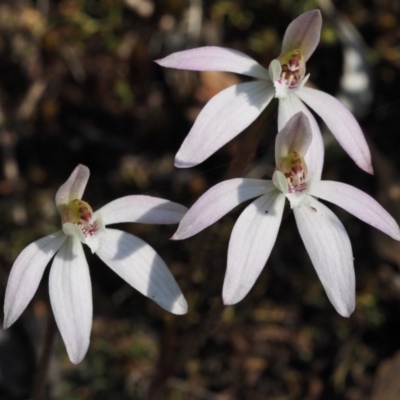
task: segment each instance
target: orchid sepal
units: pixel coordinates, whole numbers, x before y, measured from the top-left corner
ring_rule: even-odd
[[[322,18],[320,10],[312,10],[302,14],[290,23],[287,28],[282,43],[282,54],[298,48],[302,53],[306,61],[308,60],[318,46],[320,39],[320,34],[322,26]]]

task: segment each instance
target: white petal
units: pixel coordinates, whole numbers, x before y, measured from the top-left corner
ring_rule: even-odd
[[[316,48],[320,40],[320,35],[322,24],[322,17],[319,10],[312,10],[302,14],[290,23],[285,33],[282,46],[282,53],[297,49],[300,49],[304,55],[305,61],[307,61]]]
[[[279,100],[278,121],[278,128],[279,132],[283,128],[293,115],[299,112],[303,112],[308,118],[313,136],[310,146],[304,158],[308,168],[308,173],[309,179],[320,179],[322,172],[324,157],[324,146],[320,129],[315,119],[311,113],[298,97],[297,97],[296,93],[284,99]]]
[[[372,174],[373,170],[371,162],[371,154],[363,133],[358,123],[355,118],[345,106],[335,98],[321,91],[307,87],[303,87],[295,93],[310,107],[320,116],[339,143],[360,168],[367,172]]]
[[[240,216],[233,229],[229,244],[227,270],[223,287],[223,296],[224,304],[235,304],[244,298],[252,287],[265,265],[272,249],[275,243],[282,217],[285,200],[285,196],[281,193],[277,191],[267,194],[259,198],[249,205]]]
[[[344,209],[358,218],[385,233],[396,240],[400,240],[400,230],[398,225],[394,219],[377,201],[362,191],[352,186],[343,183],[330,181],[317,181],[310,184],[309,193],[314,196],[333,203]]]
[[[188,209],[182,205],[163,199],[155,197],[143,195],[132,195],[117,199],[107,204],[95,212],[95,218],[101,214],[104,225],[125,222],[137,222],[151,224],[174,224],[179,222]]]
[[[104,226],[102,230],[97,233],[93,235],[88,235],[90,236],[86,237],[84,242],[81,242],[88,246],[92,253],[93,254],[97,252],[99,248],[101,241],[101,236],[104,234],[105,228]]]
[[[9,276],[6,291],[4,305],[4,330],[14,323],[25,309],[35,293],[38,287],[46,267],[50,260],[63,244],[66,238],[62,231],[47,236],[34,242],[23,250],[15,261]]]
[[[284,174],[280,171],[279,170],[275,170],[272,177],[272,180],[276,188],[284,194],[286,195],[288,192],[289,188],[288,181]]]
[[[226,71],[245,75],[261,79],[269,79],[268,73],[266,69],[253,59],[242,52],[227,48],[212,46],[207,46],[174,53],[160,60],[154,61],[164,67],[200,71]]]
[[[90,173],[89,169],[86,166],[79,164],[74,170],[68,179],[58,190],[56,194],[55,200],[57,208],[60,209],[60,206],[70,203],[73,199],[81,199],[88,181]]]
[[[100,243],[100,238],[103,233],[105,229],[104,224],[102,220],[101,215],[98,215],[96,219],[98,230],[92,234],[85,236],[82,230],[82,227],[76,224],[67,222],[63,224],[62,228],[64,233],[69,236],[73,237],[77,239],[82,243],[87,245],[90,249],[93,254],[98,250]]]
[[[293,209],[298,228],[303,241],[318,275],[332,304],[340,315],[347,317],[354,311],[355,303],[355,281],[352,250],[349,238],[344,227],[338,218],[327,207],[310,196],[307,197],[300,207]]]
[[[289,190],[288,180],[282,172],[278,170],[276,170],[273,175],[272,180],[277,189],[281,191],[286,197],[289,202],[292,209],[299,206],[303,202],[307,192],[306,191],[302,192],[294,192],[290,193]]]
[[[307,195],[307,193],[305,192],[295,192],[291,193],[287,193],[286,196],[286,197],[290,204],[291,209],[297,208],[298,207],[304,202]]]
[[[83,243],[85,242],[85,237],[83,233],[81,228],[76,224],[75,223],[65,222],[62,226],[63,231],[65,235],[77,238],[77,239]]]
[[[84,357],[89,347],[92,322],[92,294],[89,270],[82,246],[78,239],[70,237],[61,248],[53,261],[49,277],[49,291],[51,303],[55,319],[66,347],[70,360],[75,364],[79,363]]]
[[[96,254],[118,275],[141,293],[153,300],[163,308],[175,314],[185,314],[187,311],[187,304],[175,280],[165,263],[152,247],[142,240],[130,234],[117,230],[107,228],[105,233],[102,237],[100,248]]]
[[[185,168],[195,166],[203,161],[249,126],[261,113],[273,98],[274,94],[274,89],[272,83],[264,81],[257,81],[234,85],[220,92],[209,101],[198,116],[191,130],[183,143],[176,156],[175,163],[176,167]]]
[[[277,81],[281,74],[282,70],[281,64],[277,59],[273,59],[275,60],[272,60],[269,66],[268,71],[271,79],[274,83]]]
[[[293,115],[279,132],[276,138],[275,151],[275,157],[276,165],[279,165],[282,159],[292,152],[296,152],[304,157],[310,147],[313,136],[309,120],[305,114],[300,112]]]
[[[275,190],[275,187],[271,181],[256,179],[250,179],[238,178],[222,182],[211,188],[198,199],[185,215],[180,223],[177,231],[171,239],[176,240],[185,239],[194,235],[217,221],[240,203],[255,197],[260,196],[268,192]]]

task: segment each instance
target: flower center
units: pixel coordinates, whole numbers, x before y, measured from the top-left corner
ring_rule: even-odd
[[[70,236],[73,236],[77,238],[83,243],[87,244],[91,249],[94,253],[98,248],[99,243],[98,236],[99,233],[105,229],[100,217],[95,218],[92,208],[88,203],[78,199],[75,199],[65,206],[62,216],[62,224],[64,233]]]
[[[283,54],[278,57],[278,61],[280,62],[282,70],[280,75],[277,82],[286,86],[290,89],[295,89],[304,77],[305,73],[305,63],[303,55],[300,50],[297,49]]]
[[[281,171],[285,176],[288,182],[288,193],[299,192],[304,192],[307,188],[307,172],[308,174],[307,166],[303,157],[296,152],[293,151],[286,156],[277,167],[277,170]]]
[[[93,220],[93,210],[89,204],[81,200],[75,199],[68,204],[65,209],[62,218],[62,224],[69,223],[74,224],[80,228],[82,232],[85,237],[95,234],[98,230],[98,225],[96,220]]]

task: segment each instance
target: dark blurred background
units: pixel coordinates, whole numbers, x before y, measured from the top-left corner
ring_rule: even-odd
[[[365,175],[344,153],[328,131],[323,133],[326,144],[325,179],[339,180],[355,186],[374,196],[400,222],[400,72],[400,2],[396,0],[242,0],[17,0],[0,2],[0,286],[3,296],[11,266],[22,249],[34,240],[60,229],[60,220],[54,205],[54,194],[79,162],[88,166],[92,174],[84,197],[95,209],[116,198],[130,194],[146,194],[166,198],[189,206],[211,186],[230,175],[270,178],[274,168],[273,153],[276,119],[272,111],[267,117],[268,124],[256,123],[198,167],[180,171],[173,166],[174,156],[202,107],[216,92],[245,78],[231,74],[218,72],[199,73],[163,69],[152,61],[183,49],[206,45],[226,46],[245,52],[266,67],[279,54],[282,37],[289,22],[307,9],[322,8],[324,21],[320,45],[307,64],[311,85],[341,98],[356,115],[371,146],[376,176]],[[400,245],[339,209],[331,206],[345,225],[353,245],[357,283],[357,307],[350,319],[340,317],[327,299],[298,234],[290,209],[286,214],[270,259],[250,294],[236,306],[222,307],[221,294],[230,231],[243,205],[200,234],[182,242],[168,241],[176,227],[124,224],[122,228],[146,240],[165,259],[190,304],[187,316],[173,317],[126,284],[88,251],[93,287],[94,317],[91,344],[85,359],[75,367],[69,360],[57,330],[44,384],[43,399],[83,400],[96,399],[237,400],[400,399]],[[12,328],[0,333],[0,399],[31,399],[35,377],[46,336],[46,325],[53,315],[48,302],[47,273],[29,308]],[[262,129],[257,151],[249,156],[240,151]]]

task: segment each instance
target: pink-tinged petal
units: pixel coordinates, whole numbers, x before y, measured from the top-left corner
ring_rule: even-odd
[[[68,355],[72,363],[77,364],[83,359],[87,352],[89,346],[92,323],[92,293],[90,275],[88,265],[84,253],[82,245],[78,239],[70,237],[61,248],[54,259],[51,268],[49,278],[49,289],[50,299],[55,319],[66,347]]]
[[[324,287],[329,299],[339,314],[347,318],[354,311],[355,303],[355,280],[352,251],[350,241],[344,227],[338,218],[327,207],[310,196],[306,197],[301,206],[293,209],[297,225],[301,236],[308,253],[320,280]]]
[[[304,113],[308,118],[310,124],[312,135],[312,140],[308,150],[304,158],[308,168],[308,175],[310,179],[315,179],[317,180],[321,178],[324,158],[324,146],[320,129],[314,117],[304,104],[301,101],[296,94],[294,94],[284,99],[279,99],[278,120],[278,131],[282,130],[291,117],[297,113],[300,112]]]
[[[104,225],[125,222],[136,222],[148,224],[174,224],[179,223],[183,216],[187,212],[187,208],[182,205],[163,199],[155,197],[143,195],[132,195],[117,199],[107,204],[95,212],[95,217],[100,214]]]
[[[15,261],[9,276],[6,291],[4,305],[4,329],[10,327],[19,317],[25,309],[37,290],[45,269],[49,261],[60,248],[66,239],[62,231],[47,236],[38,240],[31,244],[23,250]]]
[[[226,305],[237,303],[245,297],[252,287],[265,265],[273,248],[281,222],[285,201],[285,196],[278,191],[274,191],[259,198],[249,205],[240,216],[235,225],[232,232],[229,244],[227,270],[223,286],[223,300]]]
[[[344,209],[361,220],[380,230],[396,240],[400,240],[400,230],[398,225],[394,219],[377,201],[362,191],[352,186],[343,183],[330,181],[316,181],[311,183],[309,189],[309,193],[314,196],[333,203]]]
[[[276,138],[275,151],[275,157],[276,165],[279,165],[282,159],[292,152],[296,152],[303,157],[305,156],[310,146],[313,136],[308,118],[303,112],[298,112],[290,118],[283,128],[279,132]]]
[[[304,87],[295,93],[310,107],[320,116],[339,143],[360,168],[369,173],[373,174],[370,151],[362,131],[358,123],[355,118],[345,106],[335,98],[321,91],[307,87]]]
[[[90,171],[86,166],[79,164],[74,170],[68,179],[58,190],[56,194],[55,200],[57,208],[60,210],[60,207],[69,203],[75,199],[81,199],[83,195],[85,189],[90,175]]]
[[[269,79],[268,71],[253,59],[240,51],[221,47],[211,46],[207,46],[188,50],[177,52],[155,62],[164,67],[188,70],[203,71],[223,71],[236,73],[245,75],[260,79]]]
[[[128,233],[112,229],[106,229],[105,233],[102,237],[102,241],[99,249],[96,253],[104,263],[108,265],[111,269],[129,284],[141,293],[153,300],[163,308],[175,314],[185,314],[187,311],[187,303],[178,285],[165,263],[152,247],[142,240]]]
[[[306,62],[315,50],[319,43],[322,24],[322,17],[319,10],[312,10],[302,14],[290,23],[285,33],[282,46],[282,53],[297,49],[301,50]]]
[[[250,125],[261,113],[273,98],[274,94],[273,83],[265,81],[257,81],[234,85],[220,92],[209,101],[198,116],[191,130],[183,143],[176,156],[175,165],[180,168],[186,168],[194,166],[200,163],[206,159]]]
[[[273,182],[259,179],[250,179],[238,178],[225,181],[218,184],[211,188],[198,199],[185,215],[180,223],[177,231],[171,239],[176,240],[185,239],[196,234],[217,221],[235,207],[241,203],[252,198],[263,195],[276,189]]]

